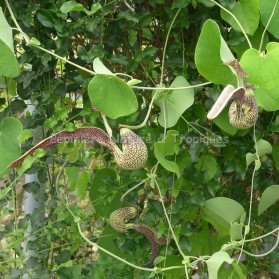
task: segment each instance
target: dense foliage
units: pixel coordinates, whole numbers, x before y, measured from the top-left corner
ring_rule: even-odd
[[[279,5],[277,0],[173,0],[94,1],[94,0],[1,1],[0,20],[0,172],[2,178],[0,189],[0,275],[4,278],[193,278],[207,274],[211,278],[275,278],[279,275],[278,227],[279,171],[279,57]],[[84,142],[63,142],[44,151],[40,150],[23,162],[22,166],[12,170],[6,167],[41,140],[62,130],[73,131],[82,126],[98,127],[111,134],[120,148],[119,125],[130,128],[145,141],[148,151],[148,159],[145,167],[134,170],[124,170],[118,167],[109,149]],[[240,130],[230,125],[227,105],[216,119],[208,121],[207,114],[226,85],[240,86],[238,76],[226,63],[236,58],[249,77],[240,81],[252,83],[259,111],[258,121],[252,128]],[[109,215],[116,210],[128,206],[137,208],[138,214],[130,223],[140,223],[156,229],[155,238],[165,237],[169,241],[159,246],[159,255],[152,266],[142,267],[150,256],[151,246],[145,235],[133,230],[116,231],[108,223]],[[32,193],[39,205],[29,214],[22,212],[22,189],[27,193]],[[36,173],[37,180],[30,182],[27,178]]]

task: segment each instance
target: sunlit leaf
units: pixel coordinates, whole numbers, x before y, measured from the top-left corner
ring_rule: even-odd
[[[236,85],[236,77],[227,65],[223,64],[229,61],[234,59],[234,57],[220,33],[219,27],[213,20],[209,19],[204,24],[196,46],[195,55],[195,62],[198,70],[200,74],[210,81],[214,83],[226,85],[229,84]]]
[[[126,116],[136,112],[138,108],[138,104],[136,96],[132,90],[124,81],[117,77],[112,75],[96,74],[90,82],[88,86],[88,93],[91,101],[97,109],[103,113],[110,118],[115,119],[122,116]]]

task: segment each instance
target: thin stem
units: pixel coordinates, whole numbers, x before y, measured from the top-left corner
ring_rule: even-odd
[[[149,105],[148,111],[144,120],[141,124],[133,126],[128,125],[124,124],[120,124],[119,127],[124,127],[133,130],[139,129],[145,126],[149,118],[152,108],[154,102],[157,96],[161,90],[163,91],[176,90],[187,89],[201,87],[206,85],[211,84],[211,82],[207,82],[205,83],[199,84],[191,86],[179,87],[172,87],[166,88],[158,87],[145,87],[133,86],[133,88],[137,89],[156,90],[157,90],[155,94],[153,96],[151,101]]]
[[[143,180],[139,183],[134,186],[124,193],[121,197],[121,201],[123,204],[124,199],[129,193],[133,191],[140,186],[149,180],[151,179],[149,178],[147,178]]]
[[[252,207],[253,197],[254,181],[255,173],[257,169],[257,165],[255,164],[252,176],[251,186],[250,197],[249,211],[248,222],[247,227],[250,228],[251,217],[252,213]],[[244,251],[243,247],[244,249],[245,240],[248,233],[246,227],[244,233],[244,239],[243,237],[240,253],[237,262],[238,264],[240,260],[243,252]]]
[[[108,135],[109,135],[110,138],[112,138],[112,130],[109,124],[105,115],[106,114],[100,113],[104,124],[106,130]]]
[[[159,92],[160,91],[156,91],[156,92],[152,98],[152,99],[149,105],[148,111],[144,120],[141,124],[133,126],[122,124],[119,125],[119,127],[124,127],[132,130],[139,129],[145,126],[149,118],[153,104]]]
[[[166,54],[166,50],[169,39],[170,32],[177,17],[181,9],[178,9],[178,10],[175,15],[172,21],[168,30],[164,46],[162,58],[161,73],[160,82],[160,86],[162,86],[164,73],[165,58]]]
[[[278,227],[272,231],[265,234],[261,236],[251,239],[245,240],[245,242],[250,242],[254,241],[259,240],[276,232],[276,230],[279,235],[279,227]]]
[[[259,48],[259,53],[260,53],[262,48],[264,37],[264,36],[271,21],[275,12],[278,1],[279,0],[276,0],[276,1],[271,14],[268,21],[262,34],[261,40]]]
[[[81,236],[86,242],[95,247],[101,251],[102,251],[114,258],[136,269],[143,270],[143,271],[147,271],[151,272],[155,270],[153,269],[147,268],[135,265],[129,262],[124,259],[121,258],[116,255],[105,249],[93,242],[88,239],[83,233],[80,226],[80,222],[77,222],[77,226],[80,234]]]
[[[261,254],[253,254],[245,250],[243,250],[244,253],[253,257],[264,257],[266,256],[276,249],[279,243],[279,235],[278,233],[276,242],[275,244],[270,250],[265,253]]]
[[[246,39],[250,49],[251,47],[252,49],[252,45],[246,33],[245,32],[245,31],[242,26],[238,20],[235,15],[225,8],[220,4],[214,0],[209,0],[218,6],[230,15],[236,22],[240,28],[243,34]]]
[[[207,82],[203,83],[195,85],[180,87],[149,87],[137,86],[133,86],[131,87],[135,89],[146,90],[151,90],[149,91],[157,90],[162,91],[177,90],[186,89],[202,87],[213,83],[211,82]]]
[[[167,221],[172,234],[172,236],[175,242],[180,254],[181,254],[183,258],[186,258],[186,256],[181,249],[175,234],[173,230],[172,226],[170,222],[170,220],[167,213],[164,203],[163,203],[161,191],[158,183],[156,179],[154,179],[154,181],[156,185],[158,192],[160,196],[160,200],[164,211],[165,216]]]
[[[96,74],[95,72],[81,66],[68,60],[67,59],[56,54],[55,53],[41,47],[37,45],[32,45],[32,46],[41,50],[61,60],[62,60],[67,63],[73,66],[82,70],[91,74],[91,75],[95,75]]]
[[[23,31],[17,21],[12,10],[8,1],[9,0],[5,0],[6,5],[8,9],[12,19],[18,30],[22,33],[24,38],[26,41],[27,42],[31,41],[30,40],[30,39]]]

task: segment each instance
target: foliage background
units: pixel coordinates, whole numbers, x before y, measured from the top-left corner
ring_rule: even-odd
[[[0,238],[8,243],[0,254],[1,265],[0,274],[6,278],[20,278],[31,266],[35,271],[35,278],[148,278],[150,273],[131,268],[102,253],[97,257],[96,251],[87,245],[81,237],[71,216],[60,201],[54,186],[59,169],[67,157],[66,174],[59,184],[73,212],[81,218],[86,236],[121,257],[137,264],[144,262],[150,251],[149,242],[135,233],[117,234],[105,224],[112,209],[121,207],[120,196],[138,182],[146,178],[146,171],[142,169],[131,172],[118,170],[110,154],[103,148],[94,149],[83,143],[60,145],[47,151],[47,157],[40,162],[36,161],[26,173],[38,173],[39,182],[30,184],[23,184],[23,188],[45,202],[46,217],[41,217],[40,208],[31,216],[21,216],[1,225]],[[88,69],[92,69],[92,60],[98,56],[112,72],[128,74],[142,81],[141,86],[169,86],[177,76],[184,76],[191,85],[207,82],[198,72],[195,61],[195,48],[204,23],[207,19],[213,19],[218,24],[221,34],[238,60],[247,48],[243,34],[235,29],[231,29],[219,7],[208,1],[185,0],[179,1],[155,0],[115,1],[79,1],[80,5],[95,12],[89,15],[83,10],[78,11],[62,12],[61,7],[66,1],[49,1],[12,1],[10,5],[20,26],[28,36],[37,38],[43,47]],[[223,87],[217,83],[197,88],[194,93],[194,104],[186,110],[172,129],[177,131],[184,142],[175,144],[176,154],[168,158],[176,162],[179,168],[180,177],[159,166],[157,175],[166,208],[171,214],[171,220],[180,248],[190,256],[211,255],[229,241],[228,237],[220,238],[213,227],[202,218],[202,209],[208,199],[215,197],[227,197],[235,200],[249,212],[252,168],[247,168],[245,159],[248,152],[254,152],[253,129],[231,135],[228,130],[206,120],[206,115]],[[18,116],[25,132],[22,141],[22,152],[32,147],[32,133],[37,132],[45,137],[65,128],[71,129],[84,123],[104,129],[100,116],[91,111],[87,88],[92,77],[87,73],[68,64],[37,48],[27,46],[18,34],[15,38],[15,49],[21,69],[20,75],[16,79],[1,77],[0,122],[10,116]],[[255,131],[257,139],[264,139],[272,145],[273,151],[261,157],[261,169],[255,174],[250,238],[259,236],[278,227],[278,202],[258,217],[257,204],[263,192],[268,186],[278,184],[279,158],[278,138],[279,122],[278,110],[268,111],[262,109]],[[146,182],[143,187],[132,192],[127,198],[126,203],[136,204],[143,210],[139,220],[157,228],[160,234],[168,234],[168,227],[160,201],[157,188]],[[278,250],[259,260],[247,255],[241,267],[245,278],[261,278],[265,275],[275,279],[278,274]],[[157,162],[154,152],[154,144],[164,135],[164,128],[158,124],[160,106],[154,105],[146,126],[136,132],[144,139],[152,139],[147,143],[149,151],[148,170]],[[132,115],[108,120],[116,136],[119,124],[138,124],[143,121],[152,98],[152,91],[134,89],[140,108]],[[160,255],[166,257],[165,266],[181,265],[182,259],[173,240],[167,247],[160,247]],[[29,247],[37,252],[25,263],[21,245],[28,222],[32,222],[35,240],[28,243]],[[18,202],[15,190],[1,199],[2,216],[14,213]],[[265,245],[273,245],[276,237],[271,234],[261,242],[247,244],[246,250],[262,251]],[[154,278],[186,278],[184,269],[153,274]],[[164,72],[161,80],[164,47],[167,34],[178,9],[181,9],[172,27],[166,51]],[[261,34],[264,27],[260,20],[254,33],[248,33],[257,46]],[[225,145],[208,141],[213,132],[226,139]],[[33,114],[25,113],[27,99],[37,104]],[[207,273],[207,265],[199,264],[191,275]],[[5,4],[1,1],[1,6],[10,26],[14,25]],[[265,36],[265,44],[269,41],[278,42],[277,36],[270,32]],[[228,9],[234,8],[235,1],[218,1]],[[14,173],[4,178],[3,189],[11,183]],[[38,190],[38,183],[47,185],[45,194]],[[9,201],[14,201],[15,205],[6,207]],[[202,61],[206,65],[210,61]]]

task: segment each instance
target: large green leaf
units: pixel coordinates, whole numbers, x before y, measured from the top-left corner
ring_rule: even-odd
[[[267,0],[269,1],[263,0],[259,0],[259,6],[261,17],[261,22],[262,22],[264,26],[266,26],[271,16],[273,10],[277,1],[278,0]],[[274,14],[270,22],[269,22],[267,30],[274,36],[277,38],[279,38],[279,28],[278,30],[279,22],[279,4],[277,3]]]
[[[212,224],[218,232],[220,236],[226,236],[230,234],[231,227],[233,223],[238,221],[243,220],[245,213],[243,206],[234,200],[224,197],[218,197],[206,201],[205,206],[202,210],[203,219]]]
[[[246,72],[250,75],[248,79],[250,83],[256,86],[267,89],[277,89],[279,86],[279,43],[272,42],[268,43],[266,47],[267,51],[266,53],[260,53],[255,49],[250,49],[245,52],[242,57],[240,62],[245,72]]]
[[[258,207],[258,215],[259,215],[276,202],[279,198],[279,185],[272,185],[265,189],[261,197]]]
[[[195,52],[195,62],[198,70],[200,74],[213,83],[226,85],[231,84],[236,85],[236,77],[228,66],[223,64],[235,58],[234,57],[220,33],[219,27],[213,20],[209,19],[204,24],[200,35],[197,44]]]
[[[0,62],[1,60],[0,67],[0,75],[6,76],[9,77],[14,77],[18,76],[20,72],[18,62],[14,53],[13,46],[13,39],[12,30],[6,20],[1,7],[0,8]]]
[[[1,153],[0,160],[0,177],[7,173],[8,171],[7,167],[8,167],[11,162],[18,158],[21,154],[21,150],[19,146],[18,140],[21,133],[23,129],[21,122],[15,118],[11,117],[6,117],[8,118],[4,118],[0,124],[0,155]]]
[[[180,174],[179,166],[173,161],[166,159],[166,156],[173,155],[177,154],[179,150],[178,147],[180,140],[178,136],[179,134],[178,132],[173,130],[169,130],[166,137],[163,142],[156,142],[154,145],[154,152],[155,156],[159,162],[165,169],[170,171],[176,173],[179,178]]]
[[[110,118],[115,119],[120,117],[129,115],[137,111],[138,105],[137,98],[132,90],[124,81],[117,77],[112,75],[96,74],[90,82],[88,86],[88,90],[89,98],[96,108]]]
[[[186,109],[188,109],[194,102],[194,90],[191,88],[187,89],[165,91],[161,92],[159,98],[155,102],[160,108],[161,112],[158,120],[160,125],[167,128],[173,127],[177,122]],[[177,76],[172,83],[170,87],[182,87],[191,86],[185,78],[181,76]]]
[[[253,35],[257,28],[259,23],[260,17],[259,13],[258,0],[239,0],[235,5],[230,11],[237,19],[247,34],[252,35]],[[239,26],[236,22],[234,18],[224,10],[221,10],[221,17],[226,21],[236,30],[241,31],[241,30]]]

